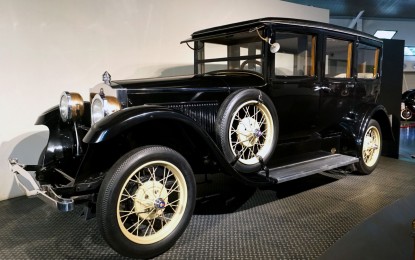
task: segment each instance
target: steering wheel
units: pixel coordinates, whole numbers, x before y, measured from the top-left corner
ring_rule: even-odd
[[[259,66],[260,67],[259,72],[262,68],[262,63],[260,61],[256,60],[244,60],[246,61],[242,62],[241,67],[242,70],[244,70],[246,65],[249,64],[254,64]],[[254,70],[257,71],[257,69]]]

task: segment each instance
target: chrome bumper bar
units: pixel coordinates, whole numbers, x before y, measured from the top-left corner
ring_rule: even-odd
[[[31,197],[36,196],[40,198],[47,203],[61,211],[65,212],[70,211],[74,209],[74,200],[72,199],[63,198],[55,193],[51,185],[39,185],[38,183],[29,172],[25,170],[24,165],[19,164],[17,159],[9,159],[9,166],[19,187],[25,192],[26,196]],[[19,179],[23,177],[23,180]]]

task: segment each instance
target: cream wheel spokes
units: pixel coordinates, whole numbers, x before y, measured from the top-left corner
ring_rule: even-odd
[[[180,170],[174,165],[166,161],[151,161],[140,167],[127,177],[118,199],[117,216],[119,228],[128,239],[139,244],[149,244],[157,242],[164,238],[171,233],[178,224],[182,217],[187,203],[187,189],[184,177]]]
[[[366,166],[370,167],[374,165],[377,161],[380,155],[381,136],[379,131],[377,127],[371,126],[366,131],[363,142],[362,155],[363,160]]]
[[[271,113],[263,103],[252,100],[244,103],[237,108],[231,119],[229,131],[229,144],[234,155],[239,158],[239,161],[244,164],[251,165],[259,162],[258,156],[264,157],[271,149],[274,128]]]

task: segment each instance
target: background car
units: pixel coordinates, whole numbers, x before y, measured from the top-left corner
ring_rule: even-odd
[[[415,112],[415,89],[405,91],[402,95],[402,100],[401,98],[402,103],[401,108],[401,118],[404,120],[410,120],[412,119]]]

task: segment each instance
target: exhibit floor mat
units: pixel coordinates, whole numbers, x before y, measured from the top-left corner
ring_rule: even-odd
[[[156,259],[313,259],[321,257],[352,231],[359,232],[359,225],[368,221],[374,216],[382,213],[388,206],[409,198],[414,198],[415,188],[415,163],[382,157],[378,168],[369,176],[356,175],[340,172],[319,174],[279,185],[277,192],[272,190],[257,190],[233,212],[224,214],[212,213],[195,214],[184,234],[172,248]],[[85,221],[80,215],[83,207],[76,207],[74,211],[67,213],[58,212],[36,198],[21,197],[0,202],[0,259],[122,259],[104,241],[99,233],[95,219]],[[394,207],[394,211],[387,219],[399,218],[399,210],[405,211],[407,216],[412,215],[412,219],[403,220],[405,232],[399,232],[404,242],[399,256],[412,256],[413,245],[411,224],[415,216],[414,207],[401,209]],[[363,251],[360,256],[370,256],[373,251]],[[388,232],[383,232],[382,236],[388,236]],[[394,246],[389,250],[397,250]],[[380,242],[385,238],[379,237]]]

